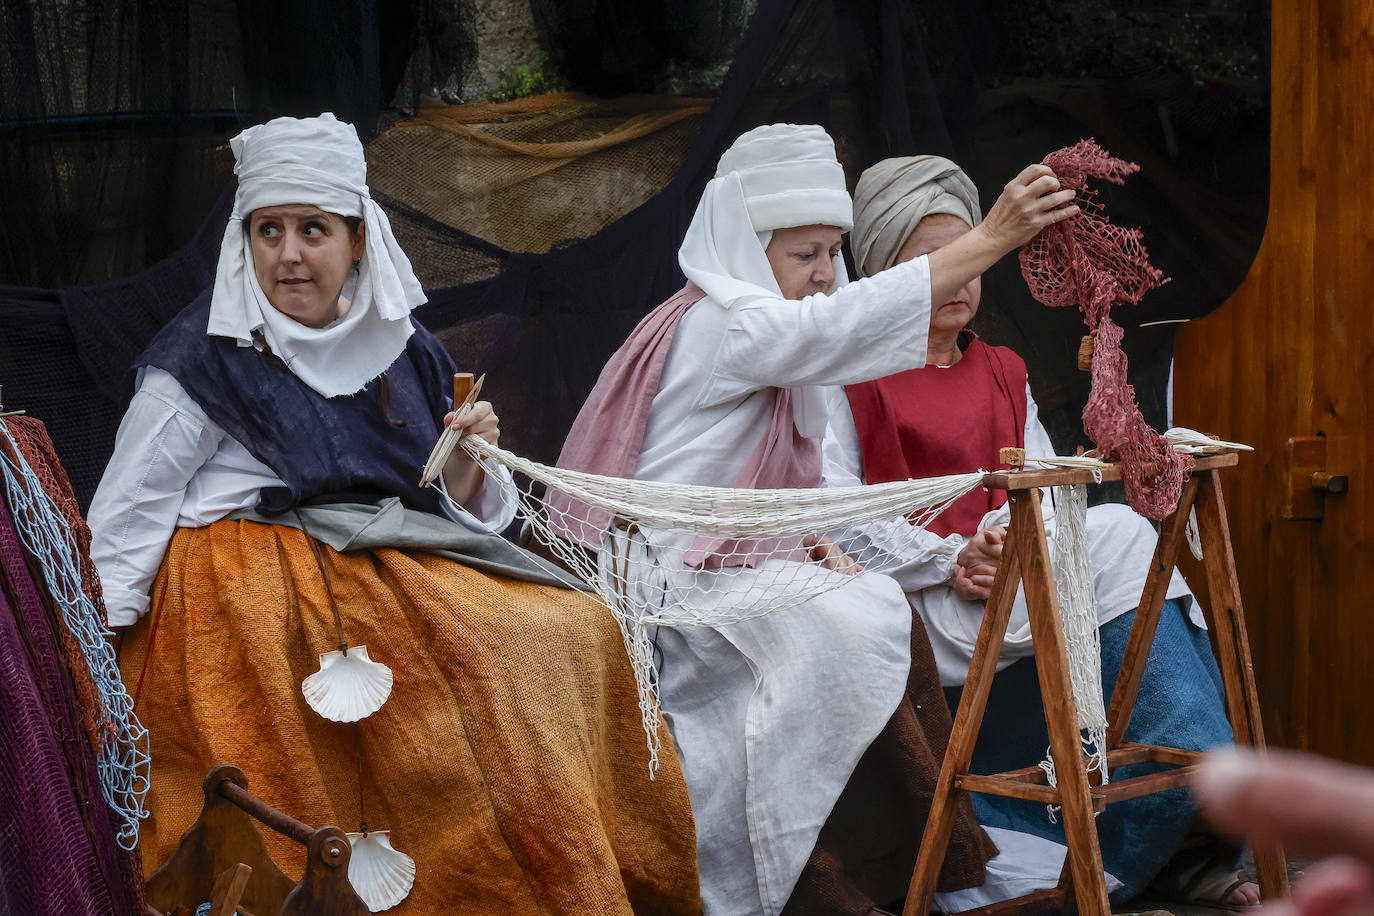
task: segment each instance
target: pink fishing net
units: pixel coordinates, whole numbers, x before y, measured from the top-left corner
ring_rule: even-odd
[[[1047,227],[1020,250],[1022,273],[1034,298],[1050,307],[1079,306],[1094,342],[1091,392],[1083,416],[1084,428],[1096,445],[1101,458],[1120,460],[1129,503],[1137,513],[1157,521],[1175,511],[1191,460],[1175,452],[1163,437],[1146,423],[1137,404],[1134,390],[1127,380],[1127,360],[1121,346],[1123,331],[1108,315],[1120,303],[1136,303],[1151,289],[1168,281],[1162,272],[1150,265],[1139,229],[1126,229],[1110,222],[1088,179],[1100,179],[1120,184],[1140,166],[1113,157],[1090,139],[1049,154],[1043,161],[1057,176],[1063,188],[1076,190],[1080,215]]]

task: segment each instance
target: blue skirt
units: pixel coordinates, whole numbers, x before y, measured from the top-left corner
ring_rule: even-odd
[[[1233,734],[1225,713],[1224,688],[1207,632],[1190,623],[1178,599],[1165,602],[1125,740],[1202,751],[1233,742]],[[1123,883],[1111,899],[1123,901],[1140,893],[1169,860],[1193,826],[1196,811],[1185,787],[1111,805],[1096,821],[1105,870]],[[1046,758],[1049,745],[1034,657],[1015,662],[995,676],[970,770],[980,774],[993,774],[1035,765]],[[975,812],[981,825],[1019,831],[1066,843],[1061,819],[1052,820],[1043,804],[974,793]],[[1134,610],[1100,627],[1104,696],[1109,703],[1135,616]],[[1147,763],[1117,769],[1116,780],[1171,768],[1166,765]],[[963,688],[945,689],[951,708],[956,710]]]

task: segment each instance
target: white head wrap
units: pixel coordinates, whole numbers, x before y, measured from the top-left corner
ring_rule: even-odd
[[[869,276],[893,266],[899,253],[922,218],[939,213],[957,216],[973,228],[981,221],[977,189],[969,178],[954,162],[941,157],[928,155],[884,160],[864,171],[855,190],[854,221],[851,246],[860,276]]]
[[[826,224],[846,231],[852,226],[852,204],[830,135],[816,125],[777,124],[755,128],[740,136],[720,160],[715,177],[707,184],[679,251],[679,263],[686,277],[700,287],[714,302],[727,309],[752,297],[781,299],[782,295],[764,251],[773,229]],[[795,388],[794,411],[798,431],[807,436],[823,436],[826,416],[820,391]],[[836,287],[849,282],[842,257],[834,258]]]
[[[307,385],[327,398],[353,393],[386,370],[402,352],[413,329],[409,317],[410,310],[426,301],[409,261],[397,243],[385,213],[370,199],[362,146],[353,127],[328,112],[312,119],[278,118],[246,130],[231,140],[239,183],[233,209],[222,242],[209,317],[208,334],[236,339],[240,346],[252,345],[252,333],[260,328],[271,350]],[[309,328],[272,307],[256,278],[245,220],[259,207],[304,203],[344,217],[361,217],[365,227],[365,250],[358,272],[346,282],[342,295],[350,301],[346,314],[322,329]]]

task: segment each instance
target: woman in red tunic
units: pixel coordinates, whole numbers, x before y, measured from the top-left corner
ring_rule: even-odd
[[[1023,360],[1008,348],[988,345],[967,328],[981,305],[981,283],[975,278],[943,304],[933,304],[926,367],[846,388],[830,397],[830,424],[824,448],[827,486],[868,484],[997,468],[1000,447],[1021,446],[1031,455],[1055,455],[1054,447],[1038,418]],[[886,572],[902,583],[929,632],[943,682],[957,703],[1001,552],[1008,517],[1005,492],[978,489],[959,500],[902,552],[904,564]],[[976,189],[956,164],[936,156],[885,160],[864,173],[856,189],[852,245],[860,274],[867,276],[949,244],[981,220]],[[1175,572],[1127,739],[1204,750],[1233,740],[1225,715],[1220,677],[1193,596]],[[1166,871],[1176,893],[1229,906],[1258,902],[1258,888],[1239,879],[1230,856],[1188,839],[1195,812],[1183,790],[1115,805],[1099,818],[1099,837],[1114,899],[1126,899],[1145,889],[1183,845],[1182,867]],[[1104,691],[1109,698],[1158,537],[1149,523],[1120,504],[1089,509],[1087,535],[1102,648]],[[1039,763],[1048,745],[1023,594],[1017,596],[973,766],[976,772],[998,772]],[[1042,805],[975,795],[980,822],[1063,842],[1063,827],[1049,820]],[[892,524],[871,526],[863,532],[875,543],[910,543],[910,532],[893,532]],[[1055,883],[1061,863],[1045,861],[1042,887]],[[1053,506],[1045,500],[1047,530],[1053,538]]]

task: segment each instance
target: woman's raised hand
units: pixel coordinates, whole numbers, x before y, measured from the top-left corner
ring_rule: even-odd
[[[1060,188],[1059,180],[1047,166],[1036,164],[1027,167],[1007,185],[981,223],[952,242],[930,253],[928,258],[932,303],[946,303],[967,283],[978,277],[1002,257],[1030,240],[1045,227],[1079,214],[1079,207],[1071,202],[1077,192]]]
[[[1077,192],[1070,190],[1061,190],[1059,181],[1050,168],[1042,164],[1034,164],[1027,167],[1005,186],[1001,194],[979,227],[989,235],[1005,253],[1023,245],[1047,226],[1077,214],[1080,208],[1071,202]]]

